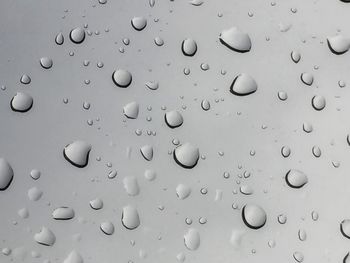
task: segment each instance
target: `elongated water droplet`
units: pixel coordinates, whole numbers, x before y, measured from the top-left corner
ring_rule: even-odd
[[[187,249],[192,250],[196,250],[199,248],[200,244],[200,235],[198,231],[199,230],[193,229],[195,228],[191,228],[185,233],[184,238],[184,243]]]
[[[201,105],[201,106],[204,111],[208,111],[210,108],[210,102],[207,100],[202,100]]]
[[[149,81],[145,83],[146,87],[151,90],[157,90],[159,87],[159,83],[155,81]]]
[[[127,207],[123,207],[121,220],[124,227],[130,230],[132,230],[136,228],[140,225],[140,220],[138,212],[136,208],[131,206],[125,206]]]
[[[52,214],[53,218],[57,220],[68,220],[74,218],[74,216],[75,214],[73,209],[69,207],[59,207],[54,210]]]
[[[186,38],[188,39],[183,40],[181,48],[182,48],[182,51],[185,56],[194,56],[197,51],[197,46],[196,41],[190,38]]]
[[[84,141],[78,140],[67,145],[64,149],[63,154],[66,160],[76,167],[82,168],[88,165],[89,154],[91,150],[91,145]]]
[[[114,228],[115,230],[113,223],[109,221],[107,221],[102,223],[101,222],[100,227],[101,231],[107,235],[112,235],[114,232]]]
[[[62,33],[61,32],[57,34],[55,38],[55,41],[57,45],[62,45],[64,42],[64,37]]]
[[[7,189],[13,180],[14,174],[12,167],[10,165],[5,159],[1,158],[0,159],[0,191],[3,191]]]
[[[231,49],[235,51],[243,53],[246,52],[250,51],[251,47],[251,40],[248,34],[242,32],[238,29],[236,27],[232,27],[232,28],[225,30],[222,31],[219,38],[221,43]]]
[[[300,52],[296,51],[292,51],[291,54],[291,59],[292,59],[294,63],[298,63],[300,61],[301,57],[301,56]]]

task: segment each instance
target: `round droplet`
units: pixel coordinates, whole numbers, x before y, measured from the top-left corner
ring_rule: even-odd
[[[40,178],[41,174],[39,170],[33,169],[30,173],[31,178],[35,180],[38,180]]]
[[[103,205],[103,201],[99,198],[97,198],[95,199],[90,201],[89,203],[91,208],[95,210],[98,210],[102,209]]]
[[[255,80],[250,76],[244,73],[242,73],[235,77],[230,87],[230,92],[235,95],[240,96],[245,96],[253,93],[256,92],[257,88],[257,84]]]
[[[112,77],[113,81],[118,87],[125,88],[129,86],[131,84],[132,80],[132,76],[130,72],[126,70],[120,69],[114,71]]]
[[[51,58],[46,57],[42,57],[40,60],[40,64],[44,69],[48,69],[52,67],[53,66],[53,62]]]
[[[313,131],[313,127],[311,123],[307,122],[304,122],[303,125],[303,130],[307,133],[311,133]]]
[[[300,188],[304,186],[308,181],[308,179],[307,177],[302,171],[294,169],[292,169],[288,171],[285,177],[285,178],[287,185],[293,188]]]
[[[284,158],[286,158],[290,156],[291,152],[291,151],[290,147],[286,146],[283,146],[281,149],[281,153]]]
[[[326,105],[326,101],[324,97],[319,95],[317,95],[312,98],[312,106],[315,110],[320,111],[324,109]]]
[[[181,48],[182,48],[182,51],[185,56],[194,56],[197,51],[197,46],[196,41],[190,38],[186,38],[188,39],[183,40]]]
[[[219,38],[221,43],[231,49],[235,51],[243,53],[246,52],[250,51],[251,47],[251,40],[248,34],[242,32],[238,29],[236,27],[232,27],[232,28],[225,30],[222,31]]]
[[[192,228],[190,228],[184,236],[184,243],[187,249],[192,250],[196,250],[199,248],[200,244],[200,237],[199,233],[196,229]]]
[[[282,101],[284,101],[288,99],[288,95],[285,91],[282,91],[278,92],[278,98]]]
[[[147,21],[146,18],[142,17],[134,17],[131,21],[131,23],[134,29],[138,31],[139,31],[143,30],[146,26],[147,25]]]
[[[183,123],[183,118],[181,114],[177,111],[171,111],[166,113],[165,114],[165,121],[167,125],[171,128],[175,128],[180,127]]]
[[[328,37],[327,40],[328,46],[332,53],[337,54],[335,55],[340,55],[345,53],[349,50],[350,46],[350,39],[345,37],[341,35],[335,35],[337,36]]]
[[[191,144],[190,143],[186,143],[179,146],[175,149],[173,154],[175,162],[182,167],[188,169],[190,169],[196,166],[199,159],[199,149]]]
[[[72,29],[70,33],[70,38],[73,43],[79,44],[83,42],[85,38],[85,33],[84,29],[83,29],[79,27]]]
[[[155,171],[154,170],[150,170],[148,169],[146,170],[145,171],[144,176],[148,181],[152,181],[156,179],[156,175],[157,176]]]
[[[312,74],[311,73],[307,73],[305,72],[301,74],[301,79],[303,83],[310,86],[311,84],[312,86],[313,80],[314,79]]]
[[[10,165],[5,159],[1,158],[0,159],[0,191],[3,191],[7,189],[13,180],[14,174],[12,167]]]
[[[254,229],[258,229],[264,226],[267,220],[267,216],[266,213],[260,206],[251,204],[248,204],[243,207],[242,212],[242,218],[244,223],[250,228]]]
[[[123,207],[121,220],[124,227],[130,230],[136,229],[140,224],[140,220],[138,212],[136,208],[131,206],[125,206],[127,207]]]
[[[12,110],[18,112],[26,112],[30,110],[32,108],[33,104],[33,98],[29,95],[25,93],[21,92],[17,92],[15,96],[11,99],[11,101],[10,105]]]
[[[108,221],[101,223],[100,226],[101,231],[107,235],[112,235],[114,232],[114,226],[112,222]]]
[[[22,84],[29,84],[31,81],[31,79],[29,75],[25,74],[21,76],[20,81]]]
[[[91,145],[84,141],[78,140],[67,145],[64,149],[63,154],[65,159],[73,165],[80,168],[87,166],[89,157],[89,154],[91,150]]]

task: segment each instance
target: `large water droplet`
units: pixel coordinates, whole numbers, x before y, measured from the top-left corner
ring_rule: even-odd
[[[51,58],[46,57],[42,57],[40,60],[40,65],[45,69],[49,69],[53,66],[53,62]]]
[[[332,53],[339,55],[346,53],[349,50],[350,46],[350,39],[345,37],[341,35],[335,35],[337,36],[328,37],[327,40],[328,46]]]
[[[302,171],[294,169],[292,169],[288,171],[285,177],[286,182],[288,185],[289,186],[293,188],[300,188],[304,186],[308,181],[308,179],[307,177]]]
[[[69,35],[72,42],[78,44],[82,43],[84,41],[85,37],[85,33],[84,29],[83,29],[79,27],[78,27],[71,30],[70,35]]]
[[[256,92],[257,88],[257,84],[255,80],[250,76],[244,73],[242,73],[235,77],[230,87],[230,92],[238,96],[245,96],[253,93]]]
[[[182,45],[182,51],[185,56],[194,56],[197,51],[197,46],[196,41],[190,38],[186,38],[188,39],[183,40]]]
[[[243,53],[246,52],[250,51],[251,47],[251,40],[248,34],[242,32],[238,29],[236,27],[232,27],[232,28],[225,30],[222,31],[219,38],[221,43],[231,49],[235,51]]]
[[[131,84],[132,80],[132,76],[130,72],[126,70],[120,69],[114,71],[112,77],[113,81],[118,87],[125,88],[129,86]]]
[[[300,77],[303,83],[310,86],[311,85],[312,85],[314,79],[312,74],[310,73],[305,72],[301,74],[301,77]]]
[[[248,204],[243,207],[242,212],[242,218],[244,223],[250,228],[254,229],[258,229],[264,226],[267,220],[267,216],[266,213],[260,206],[252,204]]]
[[[193,229],[195,228],[190,228],[184,236],[184,243],[187,249],[188,248],[190,250],[196,250],[199,248],[200,244],[200,235],[198,231],[199,230]]]
[[[319,95],[317,95],[312,98],[312,106],[315,110],[320,111],[324,109],[326,105],[326,101],[324,97]]]
[[[125,206],[127,207],[123,207],[122,216],[121,220],[124,227],[130,230],[132,230],[136,228],[140,225],[140,220],[138,212],[136,208],[131,206]]]
[[[54,210],[52,214],[53,218],[57,220],[68,220],[74,218],[74,216],[75,214],[73,209],[69,207],[59,207]]]
[[[199,149],[191,144],[189,143],[184,143],[176,148],[173,155],[174,157],[175,162],[179,165],[184,168],[190,169],[196,166],[197,163],[199,158]]]
[[[67,145],[64,149],[63,154],[66,160],[75,166],[81,168],[85,167],[88,163],[89,155],[92,146],[86,142],[85,141],[77,140]]]
[[[139,31],[143,30],[146,26],[147,25],[147,21],[146,18],[142,17],[134,17],[131,21],[131,23],[134,29],[138,31]]]
[[[176,128],[182,125],[183,123],[183,118],[181,114],[177,111],[171,111],[166,113],[165,114],[165,121],[167,125],[171,128]]]
[[[131,102],[124,106],[123,111],[124,115],[128,118],[132,119],[136,119],[138,117],[139,111],[139,104],[136,102]]]
[[[55,243],[56,239],[55,235],[54,234],[50,229],[46,227],[42,227],[40,232],[35,234],[34,236],[34,240],[38,243],[47,246],[51,246]]]
[[[12,110],[18,112],[25,112],[29,111],[32,107],[33,103],[33,98],[29,95],[25,93],[21,92],[17,92],[15,96],[11,99],[10,105]]]

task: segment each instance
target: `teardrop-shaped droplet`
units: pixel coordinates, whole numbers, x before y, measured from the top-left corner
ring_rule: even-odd
[[[195,41],[196,40],[190,39],[192,38],[188,38],[184,40],[183,39],[182,46],[182,51],[185,56],[194,56],[197,51],[197,45]]]
[[[300,229],[298,232],[298,237],[300,241],[305,241],[307,238],[307,234],[305,230],[304,229]]]
[[[64,37],[62,33],[61,32],[57,34],[55,38],[55,41],[57,45],[62,45],[64,42]]]
[[[7,189],[13,180],[14,174],[12,167],[10,165],[5,159],[1,158],[0,159],[0,191],[3,191]]]
[[[264,226],[267,220],[267,216],[265,211],[264,210],[264,209],[257,205],[253,204],[248,204],[243,207],[242,212],[242,218],[244,223],[250,228],[254,229],[258,229]]]
[[[107,221],[102,223],[101,222],[100,227],[101,231],[107,235],[112,235],[114,232],[114,228],[115,230],[113,223],[109,221]]]
[[[302,171],[294,169],[292,169],[288,171],[285,177],[285,178],[287,185],[293,188],[300,188],[304,186],[308,181],[308,179],[307,177]]]
[[[292,51],[291,54],[291,59],[292,59],[294,63],[298,63],[300,61],[301,57],[301,56],[300,52],[296,51]]]
[[[35,234],[34,236],[34,240],[38,243],[47,246],[51,246],[55,243],[56,239],[55,235],[54,234],[50,229],[46,227],[42,227],[40,232]]]
[[[59,207],[54,210],[52,214],[53,218],[57,220],[68,220],[74,218],[74,216],[75,214],[73,209],[69,207]]]
[[[83,42],[85,38],[85,33],[84,29],[83,29],[79,27],[78,27],[71,30],[70,35],[69,35],[72,42],[76,44],[79,44]]]
[[[167,125],[171,128],[175,128],[180,127],[183,123],[183,118],[181,114],[177,111],[170,111],[165,113],[165,121]]]
[[[199,230],[193,229],[195,228],[190,228],[184,236],[184,243],[187,249],[192,250],[196,250],[199,248],[200,244],[200,235],[198,231]]]
[[[40,60],[40,65],[45,69],[49,69],[53,66],[53,62],[51,58],[46,57],[42,57]]]
[[[178,198],[182,200],[187,198],[191,193],[191,188],[188,186],[183,184],[179,184],[176,188],[176,194]]]
[[[199,158],[199,149],[191,144],[189,143],[184,143],[176,148],[173,155],[174,157],[175,162],[182,167],[188,169],[190,169],[196,166]]]
[[[345,53],[349,50],[350,46],[350,39],[345,37],[341,35],[335,35],[337,36],[328,37],[327,40],[328,46],[332,53],[337,54],[335,55],[340,55]]]
[[[18,112],[26,112],[30,110],[32,108],[33,104],[33,99],[29,94],[21,92],[17,92],[15,96],[11,99],[10,105],[12,110]]]
[[[138,212],[136,208],[131,206],[125,206],[127,207],[123,207],[121,220],[124,227],[130,230],[136,229],[140,224],[140,220]]]
[[[77,140],[67,145],[64,149],[63,154],[66,160],[76,167],[82,168],[86,166],[87,166],[90,152],[92,147],[89,143],[85,142],[86,141]]]
[[[131,21],[131,23],[134,29],[138,31],[139,31],[143,30],[146,26],[147,25],[147,21],[146,18],[142,17],[134,17]]]
[[[219,38],[221,43],[231,49],[235,51],[243,53],[246,52],[250,51],[251,47],[251,40],[248,34],[244,33],[235,27],[232,27],[232,28],[225,30],[222,31]]]
[[[312,85],[314,79],[312,74],[310,73],[305,72],[301,74],[301,77],[300,77],[303,83],[310,86],[311,85]]]
[[[253,93],[256,92],[257,88],[257,84],[255,80],[250,76],[244,73],[243,73],[236,76],[231,85],[230,90],[231,93],[238,96],[245,96]]]
[[[324,109],[326,105],[326,101],[324,97],[319,95],[317,95],[312,98],[312,106],[315,110],[320,111]]]
[[[138,117],[139,109],[139,104],[136,102],[131,102],[124,106],[123,111],[124,115],[128,118],[132,119],[136,119]]]
[[[84,263],[84,261],[82,257],[77,251],[73,250],[74,251],[71,251],[64,261],[63,263]]]
[[[142,155],[147,161],[151,161],[153,158],[153,147],[149,145],[145,145],[140,148],[140,151]]]
[[[29,75],[25,74],[23,74],[20,79],[20,82],[23,84],[29,84],[31,81],[31,79]]]
[[[129,86],[131,84],[132,80],[132,76],[130,72],[126,70],[120,69],[114,71],[112,77],[113,81],[118,87],[125,88]]]

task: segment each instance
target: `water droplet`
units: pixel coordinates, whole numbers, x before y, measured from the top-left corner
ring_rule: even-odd
[[[46,227],[42,227],[40,232],[35,234],[34,236],[34,240],[38,243],[47,246],[51,246],[55,243],[56,239],[55,235],[54,234],[50,229]]]
[[[30,173],[31,178],[35,180],[38,180],[39,179],[41,175],[40,171],[39,171],[35,169],[33,169]]]
[[[291,60],[292,58],[293,62],[298,63],[300,61],[301,57],[301,56],[300,52],[296,51],[292,51],[291,54]]]
[[[290,147],[286,146],[284,146],[281,148],[281,152],[282,156],[286,158],[290,156],[291,152],[291,151]]]
[[[246,52],[250,51],[251,47],[251,40],[248,34],[242,32],[238,29],[236,27],[232,27],[232,28],[225,30],[222,31],[219,38],[221,43],[231,49],[235,51],[243,53]]]
[[[175,128],[180,127],[183,123],[183,118],[181,114],[177,111],[170,111],[165,113],[165,121],[167,125],[171,128]]]
[[[90,152],[92,147],[91,145],[84,141],[78,140],[77,140],[65,146],[63,153],[65,159],[73,165],[80,168],[87,166]]]
[[[100,227],[101,231],[107,235],[112,235],[114,232],[114,228],[115,230],[113,223],[109,221],[107,221],[102,223],[101,222]]]
[[[340,224],[340,230],[343,236],[349,239],[350,239],[350,220],[348,219],[343,220]]]
[[[174,150],[174,154],[173,154],[175,162],[182,167],[188,169],[190,169],[196,166],[199,159],[199,149],[191,144],[190,143],[186,143],[179,146]]]
[[[303,130],[307,133],[311,133],[313,131],[313,127],[311,123],[307,122],[304,122],[303,125]]]
[[[125,88],[129,86],[131,84],[132,80],[132,76],[130,72],[126,70],[120,69],[114,71],[112,77],[113,81],[118,87]]]
[[[45,69],[49,69],[53,66],[53,62],[51,58],[46,57],[42,57],[40,60],[40,65]]]
[[[73,252],[72,250],[64,261],[63,263],[84,263],[82,256],[76,251],[74,249]]]
[[[42,197],[43,193],[43,191],[42,191],[36,187],[33,187],[28,190],[28,196],[29,200],[33,201],[37,201]]]
[[[300,241],[305,241],[307,238],[307,234],[305,230],[304,229],[300,229],[298,232],[298,237]]]
[[[121,220],[124,227],[130,230],[136,229],[140,224],[140,220],[138,212],[136,208],[131,206],[125,206],[124,208],[123,206],[122,216]]]
[[[300,263],[303,262],[304,258],[303,254],[300,252],[294,252],[293,254],[293,258],[296,259],[294,260]]]
[[[321,155],[321,149],[317,146],[313,146],[312,151],[313,155],[317,158],[319,158]]]
[[[300,188],[304,186],[308,181],[308,179],[307,177],[302,171],[294,169],[292,169],[288,171],[285,177],[285,178],[287,185],[293,188]]]
[[[23,74],[20,79],[20,82],[23,84],[29,84],[31,81],[31,79],[29,75],[25,74]]]
[[[10,105],[12,110],[18,112],[25,112],[29,111],[32,107],[33,103],[33,98],[29,95],[25,93],[21,92],[17,92],[15,96],[11,99]]]
[[[21,218],[25,219],[29,217],[29,212],[27,208],[21,208],[23,209],[19,209],[17,213],[18,213],[18,214]]]
[[[154,81],[149,81],[145,83],[146,87],[151,90],[157,90],[159,87],[159,83]]]
[[[140,148],[140,151],[142,155],[147,161],[151,161],[153,158],[153,147],[149,145],[145,145]]]
[[[89,203],[91,208],[95,210],[99,210],[103,208],[103,202],[100,198],[96,198],[96,199],[90,201]]]
[[[278,98],[282,101],[284,101],[288,99],[288,96],[286,92],[285,91],[281,91],[279,92],[278,93]]]
[[[74,218],[75,214],[73,209],[69,207],[59,207],[54,210],[52,214],[53,218],[57,220],[68,220]]]
[[[147,21],[146,18],[142,17],[135,17],[131,20],[131,24],[135,30],[139,31],[143,30],[146,26],[147,25]]]
[[[257,88],[257,84],[255,80],[250,76],[244,73],[242,73],[235,77],[230,87],[230,92],[235,95],[240,96],[245,96],[253,93],[256,92]]]
[[[1,158],[0,159],[0,191],[3,191],[7,189],[13,180],[14,174],[12,167],[10,165],[5,159]]]
[[[192,38],[188,38],[184,40],[183,39],[182,46],[182,51],[185,56],[194,56],[197,51],[197,45],[195,41],[196,40],[190,39]]]
[[[315,110],[320,111],[324,109],[326,105],[326,101],[324,97],[319,95],[317,95],[312,98],[312,106]]]
[[[124,115],[128,118],[132,119],[136,119],[138,117],[139,111],[139,104],[136,102],[131,102],[124,106],[123,111]]]
[[[311,85],[312,85],[314,79],[312,74],[311,73],[307,73],[305,72],[301,74],[301,79],[303,83],[310,86]]]
[[[148,181],[152,181],[156,179],[156,172],[154,170],[150,170],[148,169],[146,170],[145,171],[144,176]]]
[[[207,100],[202,100],[201,105],[201,106],[204,111],[208,111],[210,108],[210,102]]]
[[[55,38],[55,41],[57,45],[62,45],[64,42],[64,37],[62,33],[61,32],[57,34]]]
[[[277,219],[280,224],[285,224],[287,221],[287,216],[283,214],[279,214],[281,215],[278,215]]]
[[[70,39],[73,43],[78,44],[82,43],[84,41],[85,37],[85,33],[84,29],[83,29],[79,27],[72,29],[69,36],[70,36]]]
[[[184,243],[187,249],[192,250],[196,250],[199,248],[200,244],[200,236],[199,232],[195,229],[194,228],[190,228],[184,236]]]
[[[335,36],[327,37],[327,42],[328,46],[332,53],[337,54],[335,55],[340,55],[345,53],[349,50],[350,46],[350,39],[347,38],[341,35],[337,35]]]
[[[187,198],[191,193],[191,188],[188,186],[183,184],[179,184],[176,188],[176,194],[178,198],[182,200]]]
[[[132,176],[128,176],[123,179],[123,181],[124,187],[128,195],[133,196],[135,196],[139,194],[140,190],[136,177]]]
[[[260,206],[252,204],[248,204],[243,207],[242,212],[242,218],[244,223],[250,228],[254,229],[258,229],[264,226],[267,220],[267,216],[266,213]]]

